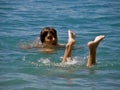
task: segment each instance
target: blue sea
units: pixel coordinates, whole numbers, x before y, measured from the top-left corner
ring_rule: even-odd
[[[120,90],[120,0],[0,0],[0,90]],[[66,44],[68,39],[67,31],[70,29],[76,33],[76,43],[75,48],[72,52],[73,61],[66,64],[60,64],[64,53],[64,49],[59,49],[55,52],[51,54],[40,53],[37,49],[33,49],[27,50],[20,49],[20,45],[24,44],[28,44],[28,45],[38,38],[40,32],[42,28],[47,26],[52,27],[56,29],[58,34],[59,43]],[[94,40],[94,38],[99,35],[105,35],[105,39],[101,42],[97,49],[97,55],[96,60],[97,64],[89,68],[86,68],[86,64],[88,55],[88,49],[87,45],[88,41]]]

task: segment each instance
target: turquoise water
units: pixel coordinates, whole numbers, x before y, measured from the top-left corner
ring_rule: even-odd
[[[119,46],[120,38],[119,40],[120,32],[120,1],[118,0],[58,0],[0,0],[0,90],[119,90],[120,86],[120,44]],[[62,59],[61,58],[64,52],[64,49],[57,50],[54,54],[47,54],[39,53],[36,49],[28,50],[23,50],[18,47],[24,43],[30,43],[38,37],[41,29],[46,26],[50,26],[55,28],[58,32],[59,43],[66,43],[68,38],[67,33],[68,28],[72,30],[76,33],[76,47],[84,47],[79,49],[73,50],[72,56],[73,54],[74,61],[68,64],[64,65],[60,63]],[[97,65],[90,68],[86,68],[85,65],[87,60],[88,50],[86,45],[88,41],[93,40],[95,36],[99,35],[101,34],[105,35],[106,37],[100,45],[97,51]]]

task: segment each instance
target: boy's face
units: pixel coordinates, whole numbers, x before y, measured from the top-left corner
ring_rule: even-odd
[[[57,41],[57,39],[54,34],[55,34],[54,31],[50,30],[45,32],[46,34],[44,41],[44,43],[49,44],[55,45]]]
[[[57,45],[57,40],[58,42],[57,37],[57,31],[53,28],[47,27],[43,29],[40,34],[40,39],[42,43],[46,44]]]

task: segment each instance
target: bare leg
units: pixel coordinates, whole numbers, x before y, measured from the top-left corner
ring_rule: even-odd
[[[97,36],[94,41],[92,41],[88,42],[89,51],[89,55],[87,63],[86,67],[87,65],[88,67],[95,64],[96,62],[96,51],[97,47],[99,44],[104,38],[104,36],[102,35],[98,36]]]
[[[69,39],[68,40],[68,44],[67,42],[65,52],[63,58],[62,63],[66,62],[67,58],[70,57],[71,57],[71,52],[73,47],[75,43],[75,34],[71,31],[69,29],[68,33]]]

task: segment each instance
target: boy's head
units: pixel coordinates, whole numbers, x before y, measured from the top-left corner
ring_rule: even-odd
[[[49,44],[56,45],[57,45],[58,38],[57,37],[57,32],[54,28],[50,27],[45,27],[45,29],[44,27],[40,33],[40,39],[43,45],[43,43]]]

